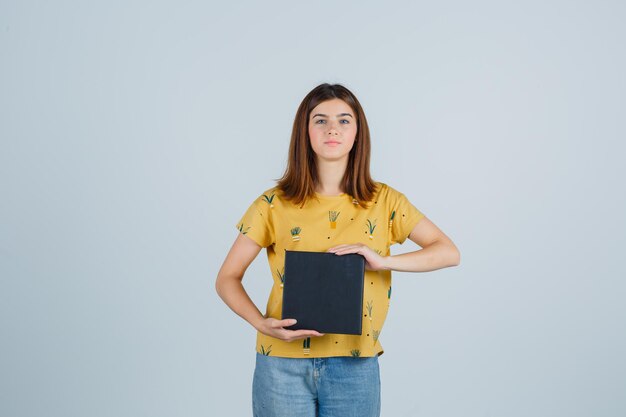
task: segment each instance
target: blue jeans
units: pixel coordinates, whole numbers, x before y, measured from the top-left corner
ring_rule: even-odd
[[[378,357],[289,358],[266,356],[257,352],[253,381],[253,417],[380,417],[380,379]]]

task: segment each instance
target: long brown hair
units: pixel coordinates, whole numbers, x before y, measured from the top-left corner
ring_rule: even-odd
[[[284,175],[279,179],[275,179],[278,188],[282,193],[284,198],[302,206],[310,198],[315,198],[315,186],[318,180],[318,175],[315,154],[311,146],[308,131],[308,127],[310,112],[321,102],[337,98],[342,100],[351,107],[356,114],[357,124],[357,132],[341,184],[344,191],[355,199],[361,207],[367,208],[367,203],[371,201],[376,190],[376,184],[370,175],[369,167],[371,146],[369,129],[364,112],[355,95],[345,87],[339,84],[322,83],[309,92],[300,104],[295,116],[289,149],[287,166]]]

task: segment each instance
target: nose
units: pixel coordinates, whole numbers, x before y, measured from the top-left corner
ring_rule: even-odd
[[[337,130],[336,123],[334,122],[330,122],[328,125],[328,131],[329,135],[335,135],[337,134]]]

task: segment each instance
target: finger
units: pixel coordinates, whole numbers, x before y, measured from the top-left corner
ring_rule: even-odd
[[[348,247],[350,248],[345,248],[338,250],[334,252],[337,255],[341,255],[351,253],[358,253],[362,250],[361,249],[360,247]]]
[[[324,333],[321,333],[316,330],[306,329],[292,330],[286,329],[282,329],[285,331],[291,334],[292,335],[298,335],[302,334],[302,335],[306,334],[308,336],[324,336]]]
[[[324,335],[314,330],[301,329],[299,330],[293,330],[283,329],[284,332],[286,332],[287,336],[292,337],[298,337],[303,336],[307,337],[312,336],[319,336]]]
[[[349,245],[345,244],[341,244],[343,245],[338,245],[330,248],[326,251],[328,252],[333,252],[341,249]]]
[[[292,338],[304,338],[312,336],[323,336],[325,335],[314,330],[306,330],[302,329],[304,330],[285,330],[288,332],[288,336]]]
[[[338,252],[345,251],[343,250],[354,248],[354,246],[352,245],[342,245],[339,247],[340,246],[332,248],[329,251],[337,253]]]
[[[281,320],[277,320],[273,322],[272,321],[271,327],[276,328],[292,326],[296,324],[297,323],[297,319],[285,319]]]

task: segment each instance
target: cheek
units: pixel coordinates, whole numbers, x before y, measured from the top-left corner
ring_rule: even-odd
[[[308,133],[309,131],[309,135],[312,139],[317,138],[324,135],[322,131],[319,127],[317,128],[314,126],[309,126]]]
[[[319,142],[323,136],[319,131],[319,129],[315,129],[314,127],[309,127],[308,131],[309,137],[309,142],[314,150],[317,150]]]
[[[353,125],[348,129],[345,132],[345,134],[350,136],[351,138],[355,138],[357,133],[357,127]]]

